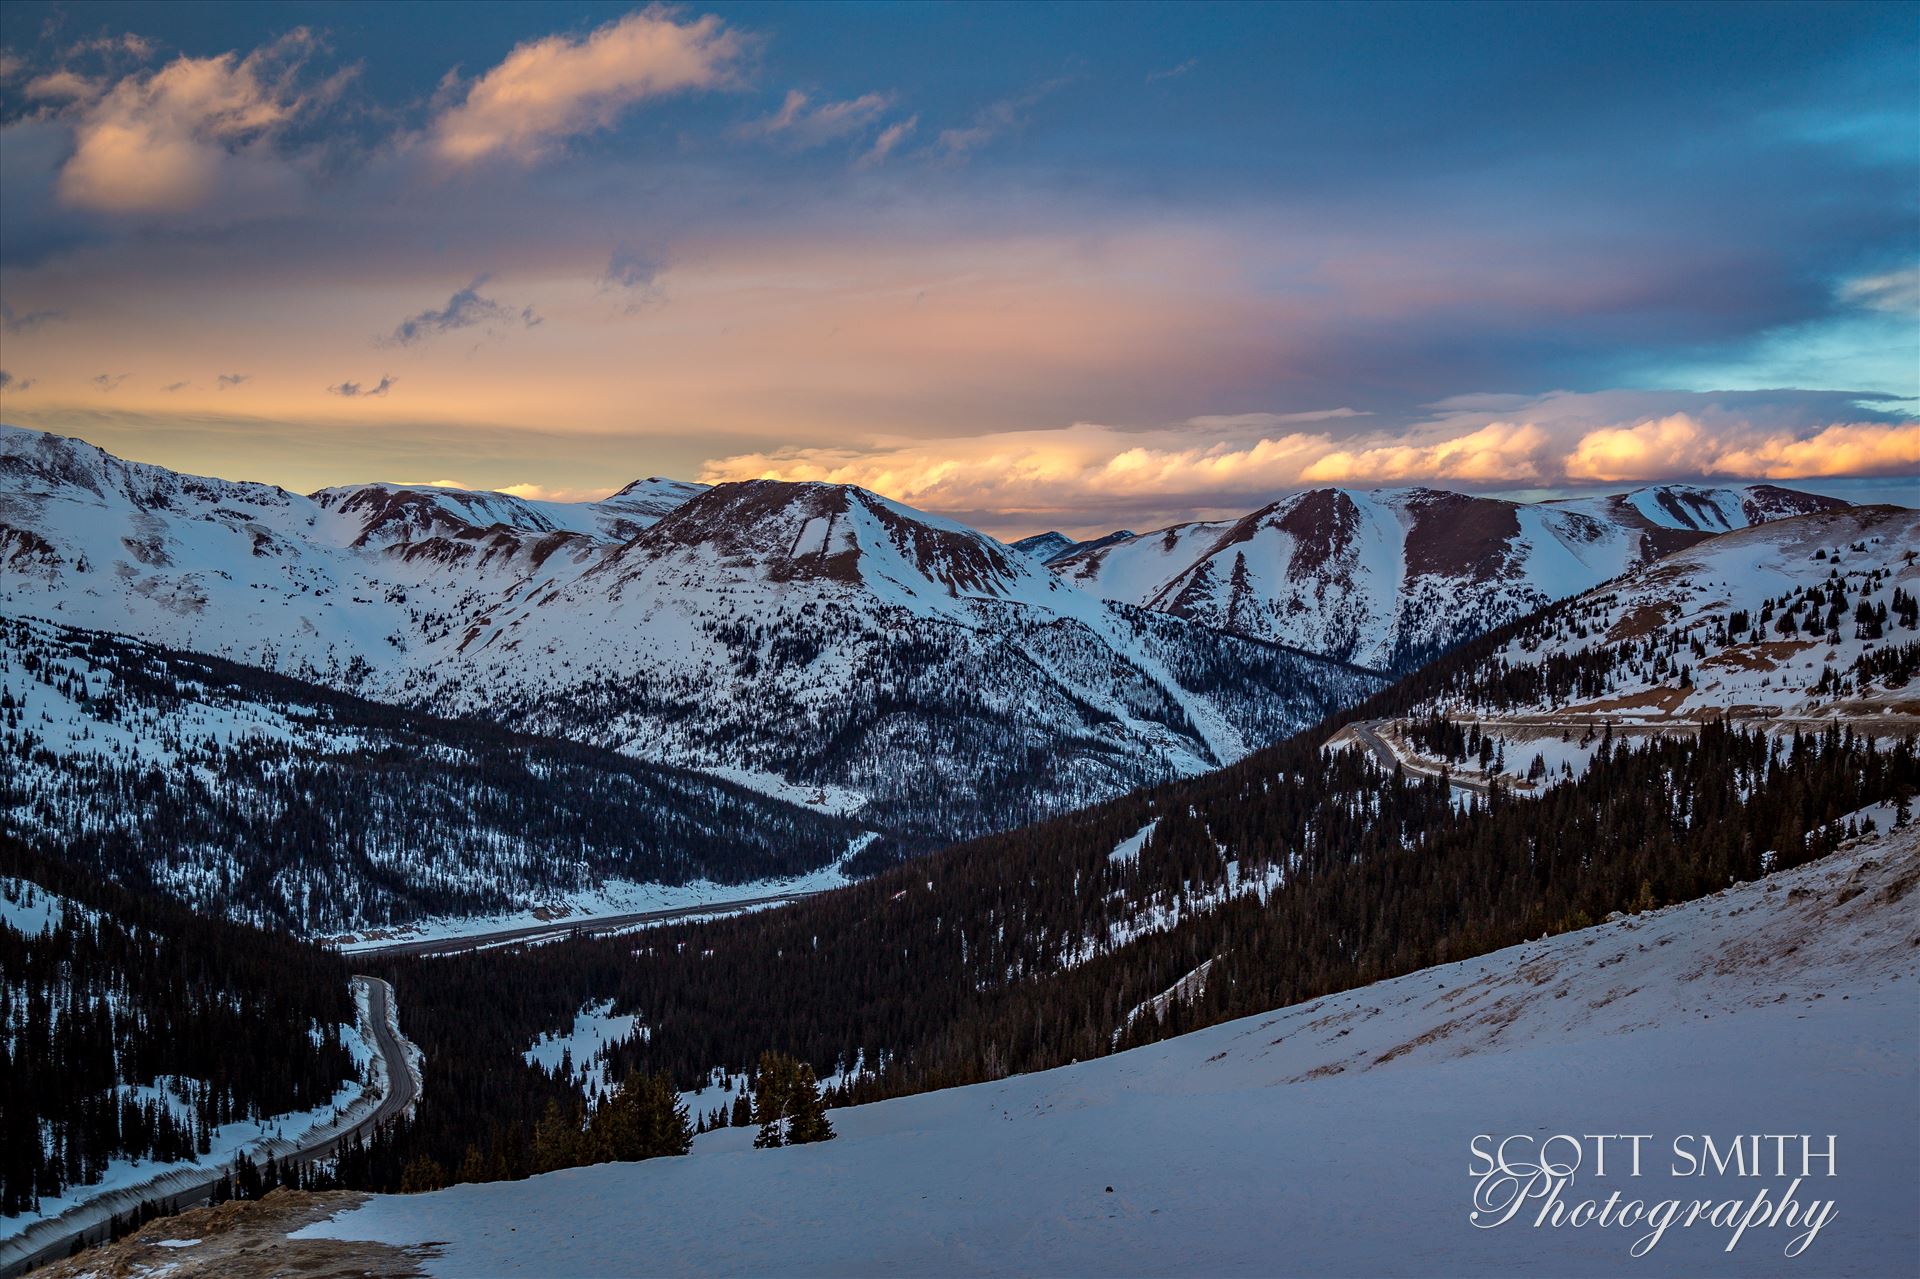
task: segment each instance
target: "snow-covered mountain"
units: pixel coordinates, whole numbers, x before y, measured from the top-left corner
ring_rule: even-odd
[[[447,643],[450,665],[415,669],[398,692],[449,710],[489,712],[545,734],[574,737],[770,786],[820,787],[865,797],[871,819],[925,831],[971,832],[1013,817],[1027,819],[1153,780],[1213,767],[1303,725],[1370,686],[1367,677],[1274,648],[1096,600],[975,531],[847,486],[761,482],[724,485],[699,495],[568,581],[541,578],[514,589]]]
[[[519,534],[575,534],[612,542],[626,541],[708,486],[653,477],[635,482],[600,501],[571,503],[528,499],[492,491],[473,491],[434,486],[363,485],[322,489],[311,496],[322,508],[358,519],[361,531],[354,543],[360,545],[420,541],[436,536],[460,536],[472,529],[504,528]]]
[[[1481,770],[1528,794],[1581,771],[1612,742],[1697,733],[1709,721],[1758,724],[1782,735],[1836,725],[1886,741],[1920,728],[1920,512],[1881,505],[1815,513],[1733,530],[1666,556],[1484,640],[1459,661],[1421,673],[1419,697],[1393,718],[1343,728],[1330,744],[1359,743],[1417,774]]]
[[[81,441],[6,427],[0,434],[0,613],[135,636],[169,648],[204,652],[413,707],[469,715],[697,769],[786,798],[864,812],[877,825],[931,841],[1024,821],[1152,781],[1213,767],[1314,721],[1374,687],[1369,676],[1283,649],[1093,598],[980,533],[850,487],[753,482],[708,489],[649,479],[597,504],[540,503],[498,494],[374,484],[301,496],[271,486],[193,477],[119,459]]]
[[[1378,669],[1407,670],[1436,653],[1561,597],[1578,593],[1639,563],[1728,529],[1810,511],[1844,508],[1845,502],[1765,485],[1720,490],[1668,484],[1612,496],[1532,504],[1420,488],[1371,490],[1321,489],[1290,495],[1236,520],[1187,523],[1048,559],[1063,578],[1095,594]]]
[[[1849,504],[1843,500],[1767,484],[1755,484],[1729,488],[1707,488],[1677,483],[1637,488],[1621,494],[1553,501],[1549,505],[1581,510],[1626,526],[1645,529],[1713,534],[1810,513],[1845,509]]]
[[[1881,505],[1826,512],[1737,529],[1658,560],[1550,610],[1496,649],[1468,686],[1436,702],[1453,713],[1500,706],[1503,714],[1562,718],[1605,715],[1628,720],[1833,717],[1859,724],[1890,717],[1920,723],[1920,693],[1913,684],[1920,662],[1920,512]],[[1540,672],[1530,682],[1498,691],[1502,669]]]
[[[1120,530],[1090,540],[1078,541],[1056,531],[1050,531],[1018,540],[1010,544],[1012,548],[1040,563],[1048,563],[1056,559],[1082,553],[1135,537],[1131,530]]]
[[[1911,1270],[1920,1091],[1911,895],[1920,866],[1914,825],[1890,832],[1881,830],[1823,860],[1716,894],[1223,1024],[1072,1066],[833,1111],[834,1142],[754,1151],[751,1127],[702,1134],[687,1158],[604,1164],[411,1196],[290,1196],[156,1224],[108,1256],[113,1265],[208,1276],[270,1247],[283,1265],[320,1264],[352,1246],[357,1266],[389,1274],[421,1263],[432,1273],[619,1275],[641,1256],[662,1272],[822,1274],[887,1273],[977,1273],[1333,1275],[1894,1274]],[[1577,1224],[1534,1226],[1546,1185],[1506,1224],[1468,1214],[1497,1207],[1501,1185],[1478,1185],[1476,1152],[1509,1135],[1516,1163],[1562,1132],[1583,1157],[1559,1196]],[[1797,1139],[1778,1169],[1767,1137],[1765,1163],[1713,1168],[1700,1161],[1707,1134],[1721,1151],[1763,1125],[1766,1133],[1809,1134],[1816,1160],[1803,1180]],[[1601,1174],[1587,1132],[1649,1133],[1637,1165],[1616,1141]],[[758,1206],[724,1230],[711,1228],[711,1205],[739,1200]],[[1618,1192],[1612,1217],[1574,1207]],[[1837,1178],[1822,1176],[1826,1134],[1834,1134]],[[1771,1208],[1786,1194],[1797,1206],[1791,1224]],[[1644,1218],[1670,1199],[1666,1228]],[[1764,1188],[1768,1211],[1746,1212]]]

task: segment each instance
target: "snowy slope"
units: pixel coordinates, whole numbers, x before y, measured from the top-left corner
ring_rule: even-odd
[[[111,877],[151,881],[198,910],[318,934],[381,934],[437,916],[570,915],[657,909],[846,882],[836,867],[860,828],[814,806],[777,800],[740,786],[562,742],[529,739],[362,702],[259,671],[113,637],[0,617],[0,825],[0,831],[51,847]]]
[[[1012,760],[1045,743],[1048,800],[1014,799],[1025,816],[1235,759],[1367,685],[1363,677],[1239,642],[1202,627],[1130,617],[974,531],[848,486],[756,482],[723,486],[697,496],[571,581],[517,594],[458,638],[456,665],[416,673],[404,691],[455,711],[490,708],[517,724],[699,768],[746,770],[867,796],[877,821],[937,789],[952,812],[990,804],[1000,763],[982,769],[967,759]]]
[[[357,545],[418,541],[436,535],[462,536],[467,529],[500,526],[525,534],[573,533],[609,542],[626,541],[708,486],[653,477],[633,482],[608,498],[592,502],[563,502],[520,498],[509,494],[442,487],[371,484],[324,489],[311,496],[322,508],[358,519]]]
[[[1049,565],[1068,581],[1097,594],[1380,669],[1407,670],[1440,650],[1712,533],[1797,513],[1843,507],[1845,503],[1764,485],[1728,490],[1665,485],[1607,497],[1529,504],[1424,489],[1314,490],[1288,496],[1236,521],[1191,523],[1052,558]]]
[[[1920,692],[1907,676],[1885,674],[1873,661],[1920,642],[1920,633],[1889,608],[1896,593],[1920,593],[1920,512],[1890,507],[1857,507],[1741,528],[1666,557],[1554,609],[1503,646],[1494,659],[1519,667],[1556,659],[1605,666],[1599,684],[1527,706],[1502,708],[1507,717],[1609,717],[1621,721],[1711,718],[1722,715],[1872,721],[1920,717]],[[1464,693],[1442,699],[1441,707],[1456,715],[1485,705],[1485,699]],[[1876,614],[1873,623],[1858,620],[1862,604]]]
[[[705,1134],[689,1158],[577,1168],[517,1182],[460,1186],[426,1195],[377,1197],[292,1235],[279,1256],[290,1264],[309,1240],[363,1240],[422,1249],[428,1275],[855,1274],[1723,1275],[1912,1273],[1920,1248],[1912,1195],[1920,1180],[1920,962],[1911,920],[1920,856],[1913,826],[1802,868],[1708,898],[1419,973],[1068,1068],[834,1112],[835,1142],[754,1152],[749,1128]],[[1631,1255],[1648,1224],[1531,1225],[1538,1208],[1507,1224],[1474,1225],[1475,1138],[1518,1135],[1511,1158],[1523,1162],[1535,1139],[1561,1133],[1649,1133],[1638,1178],[1621,1143],[1601,1177],[1590,1144],[1561,1201],[1680,1201],[1679,1216],[1641,1258]],[[1797,1145],[1786,1176],[1762,1175],[1673,1175],[1705,1148],[1750,1133],[1833,1135],[1838,1176],[1801,1179]],[[1785,1254],[1806,1227],[1755,1223],[1737,1239],[1727,1212],[1686,1225],[1686,1205],[1737,1199],[1742,1216],[1759,1190],[1833,1208],[1798,1257]]]
[[[368,484],[302,496],[125,462],[79,441],[5,427],[0,443],[0,614],[132,635],[178,649],[207,652],[412,707],[483,717],[737,780],[778,796],[843,809],[869,804],[874,820],[927,841],[1012,824],[1237,758],[1370,691],[1368,677],[1171,618],[1146,618],[1083,593],[980,533],[847,486],[749,483],[710,489],[653,479],[580,507],[457,490]]]
[[[1047,563],[1053,560],[1095,549],[1136,536],[1131,530],[1122,530],[1080,542],[1056,531],[1051,531],[1021,539],[1008,545],[1039,563]]]
[[[1472,661],[1430,673],[1421,700],[1390,719],[1346,726],[1328,739],[1329,750],[1359,743],[1415,772],[1435,776],[1445,767],[1461,778],[1497,775],[1524,794],[1581,773],[1612,741],[1697,732],[1705,722],[1727,719],[1785,736],[1832,725],[1886,740],[1920,730],[1920,602],[1903,612],[1900,599],[1920,597],[1920,512],[1891,507],[1854,507],[1741,527],[1633,570],[1524,623]]]
[[[1803,514],[1844,509],[1849,504],[1842,500],[1766,484],[1711,488],[1676,483],[1640,488],[1622,494],[1555,501],[1549,505],[1583,512],[1631,527],[1713,534]]]

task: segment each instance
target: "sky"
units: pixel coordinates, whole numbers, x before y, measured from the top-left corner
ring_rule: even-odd
[[[384,478],[586,499],[643,475],[851,481],[1008,537],[1054,527],[1078,534],[1240,513],[1298,486],[1428,483],[1486,492],[1556,492],[1657,480],[1775,480],[1900,495],[1920,472],[1920,24],[1912,5],[1199,5],[41,4],[12,0],[0,12],[0,421],[76,435],[135,460],[301,489]]]

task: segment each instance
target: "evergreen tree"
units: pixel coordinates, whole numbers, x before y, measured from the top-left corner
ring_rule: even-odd
[[[825,1103],[821,1096],[812,1067],[800,1061],[791,1077],[791,1092],[788,1105],[790,1116],[788,1135],[788,1144],[802,1144],[830,1140],[836,1135],[827,1119]]]

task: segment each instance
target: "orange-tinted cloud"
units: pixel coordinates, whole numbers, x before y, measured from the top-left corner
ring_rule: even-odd
[[[1861,475],[1920,473],[1920,424],[1834,424],[1805,439],[1779,433],[1725,450],[1715,461],[1714,469],[1724,474],[1781,479]]]
[[[1742,423],[1709,426],[1683,413],[1624,427],[1599,429],[1583,435],[1565,464],[1566,477],[1575,481],[1634,482],[1685,476],[1726,476],[1779,479],[1886,474],[1920,470],[1920,424],[1846,423],[1826,425],[1810,434],[1765,429]]]
[[[300,111],[306,99],[293,82],[312,37],[298,29],[281,40],[241,57],[233,52],[205,58],[179,57],[158,71],[130,73],[96,96],[88,83],[61,72],[34,82],[44,94],[74,98],[74,150],[58,174],[58,194],[68,205],[109,213],[178,213],[198,207],[236,177],[235,169],[251,149],[261,145]],[[254,155],[253,160],[271,163],[269,157]]]
[[[625,109],[642,100],[686,91],[721,87],[735,83],[744,40],[714,15],[681,22],[671,10],[654,6],[605,24],[583,38],[555,34],[518,45],[503,61],[470,85],[459,102],[442,112],[430,128],[431,148],[445,162],[463,166],[498,155],[530,162],[566,139],[610,126]]]
[[[1299,477],[1302,482],[1344,484],[1394,484],[1440,480],[1473,483],[1502,483],[1540,480],[1544,474],[1542,457],[1552,439],[1545,429],[1532,423],[1492,422],[1476,431],[1431,443],[1386,444],[1358,450],[1340,450],[1326,454],[1303,469]]]
[[[1571,480],[1609,482],[1654,480],[1681,474],[1705,474],[1717,449],[1713,440],[1698,422],[1683,414],[1676,414],[1623,427],[1607,427],[1583,434],[1565,461],[1565,474]]]
[[[1781,430],[1719,416],[1707,422],[1683,412],[1599,427],[1567,414],[1583,397],[1546,397],[1529,412],[1475,415],[1451,411],[1427,423],[1342,441],[1307,422],[1333,423],[1356,416],[1348,409],[1315,414],[1214,416],[1155,431],[1130,431],[1083,423],[1062,431],[1006,432],[958,439],[873,442],[862,448],[799,449],[719,458],[707,463],[700,477],[709,482],[761,477],[859,484],[906,502],[942,510],[987,512],[1098,510],[1119,500],[1137,509],[1161,500],[1165,509],[1228,509],[1300,486],[1433,484],[1493,487],[1716,478],[1800,478],[1920,471],[1920,424],[1835,424],[1808,430]]]

